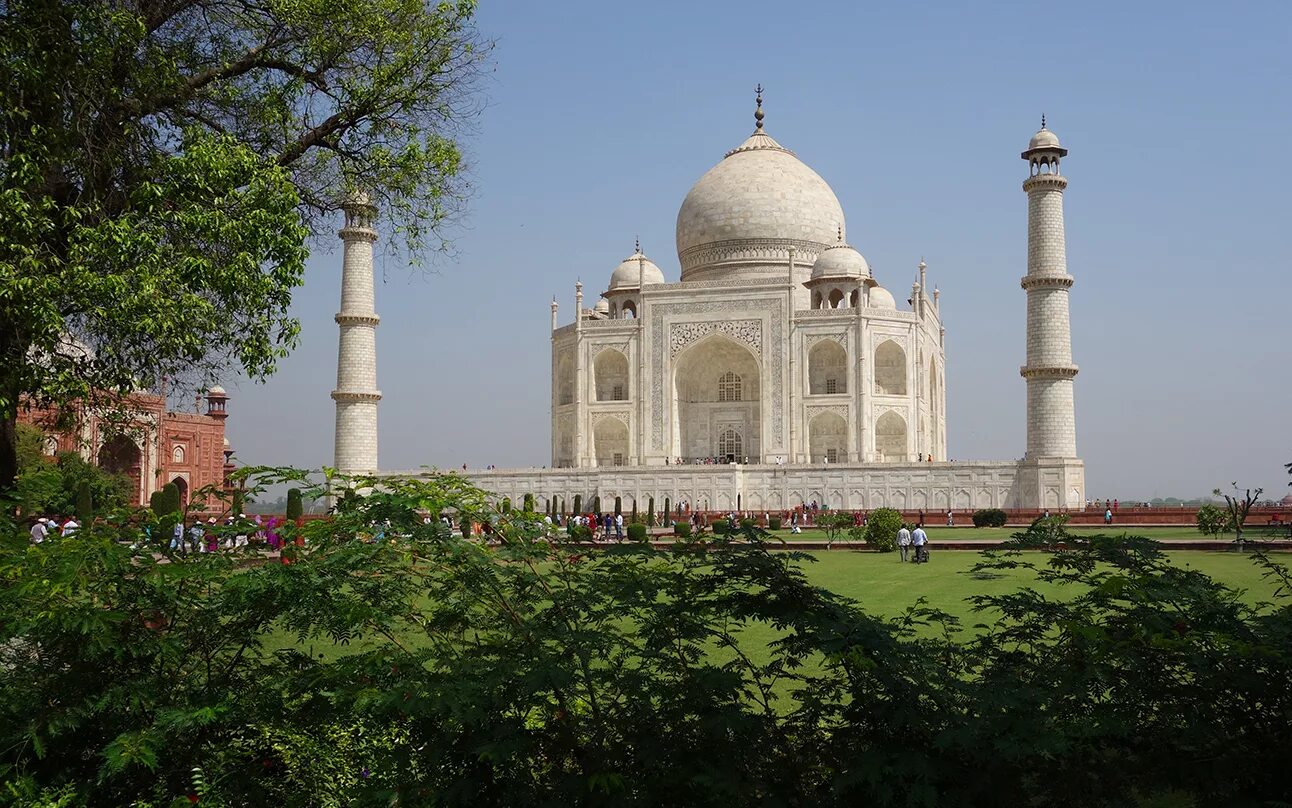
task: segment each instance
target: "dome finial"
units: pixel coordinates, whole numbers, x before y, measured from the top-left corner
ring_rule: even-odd
[[[639,236],[635,236],[635,254],[641,254],[640,245],[640,241]]]
[[[837,228],[838,241],[841,245],[844,241],[842,231],[842,225],[838,223]]]
[[[763,123],[764,113],[762,109],[762,95],[763,89],[760,82],[756,87],[756,110],[754,115],[756,123],[756,130],[761,131],[763,127]]]
[[[1044,130],[1046,129],[1046,117],[1044,113],[1042,113],[1041,120],[1041,129]]]

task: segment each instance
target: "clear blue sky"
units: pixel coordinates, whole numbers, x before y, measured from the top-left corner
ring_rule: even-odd
[[[543,465],[549,462],[549,300],[557,295],[563,323],[572,318],[574,279],[599,292],[637,236],[671,281],[679,276],[673,233],[677,209],[692,183],[752,130],[753,85],[764,84],[767,130],[831,183],[847,215],[849,240],[867,257],[881,283],[897,292],[908,288],[921,255],[944,295],[950,456],[959,460],[1020,457],[1024,444],[1024,360],[1025,164],[1018,158],[1043,112],[1068,149],[1067,223],[1074,349],[1079,453],[1086,459],[1088,494],[1098,497],[1192,496],[1237,479],[1280,497],[1287,491],[1282,462],[1292,461],[1288,408],[1292,385],[1288,322],[1292,317],[1292,204],[1291,3],[1016,3],[524,2],[482,3],[480,28],[497,42],[485,109],[468,144],[474,189],[467,217],[455,233],[456,254],[424,273],[389,257],[377,290],[382,468]],[[302,345],[268,384],[231,383],[229,434],[241,461],[315,466],[331,462],[340,251],[319,249],[293,306],[303,325]]]

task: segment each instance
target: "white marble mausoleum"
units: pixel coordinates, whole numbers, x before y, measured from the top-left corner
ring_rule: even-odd
[[[675,231],[680,277],[675,283],[639,247],[612,270],[596,303],[588,306],[582,283],[576,283],[574,321],[562,325],[557,301],[551,302],[551,468],[472,473],[481,486],[516,503],[530,493],[542,509],[554,498],[570,507],[576,495],[645,508],[684,503],[701,510],[780,510],[815,501],[832,508],[969,509],[983,507],[1077,507],[1085,500],[1083,464],[1076,455],[1068,297],[1073,278],[1067,273],[1062,201],[1067,182],[1058,169],[1067,151],[1043,124],[1021,156],[1027,161],[1028,233],[1026,365],[1028,441],[1023,460],[954,463],[947,459],[945,344],[940,295],[921,260],[910,288],[886,289],[848,237],[845,213],[828,183],[764,130],[760,95],[753,133],[700,178],[682,200]],[[338,446],[376,446],[375,396],[362,399],[373,412],[370,438],[338,437]],[[366,307],[361,315],[337,315],[342,328],[375,327],[377,317]],[[346,359],[344,337],[339,368],[372,367],[375,393],[375,361]],[[362,472],[376,469],[375,447],[366,458]]]

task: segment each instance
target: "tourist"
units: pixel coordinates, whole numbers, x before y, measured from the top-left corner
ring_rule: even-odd
[[[65,538],[74,535],[80,526],[76,521],[74,517],[69,517],[65,523],[64,521],[61,531],[61,536]]]
[[[622,513],[617,513],[614,518],[616,537],[617,540],[622,541],[624,538],[624,521]]]
[[[953,511],[949,509],[946,514],[946,523],[948,527],[953,526]]]
[[[177,550],[181,552],[185,550],[183,539],[184,531],[184,527],[181,521],[177,521],[172,530],[172,537],[168,548],[173,552]]]
[[[928,556],[928,539],[922,525],[918,525],[911,535],[911,541],[915,549],[915,563],[927,563],[929,559]]]
[[[911,542],[911,533],[904,522],[898,532],[897,539],[900,563],[909,561],[909,554]]]
[[[1118,508],[1118,500],[1114,498],[1112,508],[1115,512]]]
[[[1104,519],[1105,524],[1111,524],[1113,519],[1113,513],[1111,508],[1106,508]]]
[[[207,548],[203,538],[205,532],[200,518],[195,518],[188,530],[188,541],[194,551],[202,553],[207,552]]]
[[[39,544],[43,542],[49,533],[48,520],[46,517],[38,517],[30,529],[30,539],[32,543]]]

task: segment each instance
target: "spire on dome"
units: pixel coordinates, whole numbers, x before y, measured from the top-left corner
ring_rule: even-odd
[[[763,89],[760,82],[756,87],[756,110],[754,115],[756,123],[756,131],[761,131],[763,128],[763,123],[764,113],[762,109],[762,95]]]
[[[640,245],[640,241],[639,236],[635,236],[635,254],[641,254]]]
[[[1046,117],[1044,113],[1042,113],[1041,120],[1041,125],[1040,127],[1042,130],[1046,129]]]
[[[838,223],[837,228],[837,232],[838,241],[841,245],[844,241],[842,231],[842,225]]]

